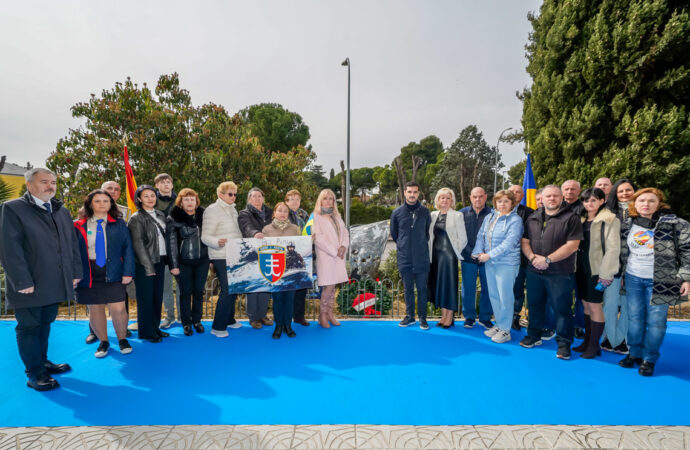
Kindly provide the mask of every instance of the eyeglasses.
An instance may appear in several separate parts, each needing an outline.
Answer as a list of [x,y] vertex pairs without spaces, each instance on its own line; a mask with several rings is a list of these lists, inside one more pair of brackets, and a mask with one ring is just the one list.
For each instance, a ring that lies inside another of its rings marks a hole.
[[237,195],[237,193],[233,193],[229,192],[224,195],[226,195],[230,197],[236,197]]

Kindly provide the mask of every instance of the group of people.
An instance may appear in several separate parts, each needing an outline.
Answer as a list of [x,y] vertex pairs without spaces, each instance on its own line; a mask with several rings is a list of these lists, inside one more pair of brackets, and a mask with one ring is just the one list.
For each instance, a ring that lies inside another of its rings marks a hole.
[[[640,375],[652,376],[664,336],[669,306],[680,303],[690,292],[690,224],[671,212],[661,191],[655,188],[637,189],[629,179],[612,182],[604,177],[582,193],[578,181],[568,180],[562,186],[548,185],[537,192],[537,211],[520,204],[524,193],[519,185],[495,193],[492,207],[487,206],[487,193],[479,186],[470,191],[470,205],[457,211],[454,191],[444,187],[435,194],[433,213],[419,201],[419,186],[412,181],[404,187],[405,202],[391,214],[390,233],[397,246],[397,263],[404,285],[406,315],[398,325],[407,327],[419,320],[421,329],[430,329],[426,319],[428,301],[443,311],[438,327],[452,328],[461,301],[465,329],[479,324],[495,344],[511,341],[511,329],[518,331],[526,293],[529,318],[526,335],[519,344],[530,349],[555,336],[558,343],[557,358],[569,359],[576,330],[583,327],[581,344],[573,348],[584,358],[596,358],[603,348],[627,355],[618,364],[629,369],[638,365]],[[59,384],[52,376],[72,370],[68,364],[55,364],[48,359],[49,326],[57,316],[58,304],[74,297],[89,308],[90,333],[86,342],[99,342],[95,357],[106,357],[110,348],[105,310],[108,306],[121,354],[130,353],[128,318],[128,285],[135,284],[138,338],[157,344],[170,335],[163,330],[175,321],[175,302],[172,296],[172,276],[178,284],[178,316],[186,336],[205,332],[201,322],[203,298],[209,267],[213,267],[220,289],[210,333],[220,338],[228,337],[228,328],[241,328],[235,317],[237,294],[229,293],[225,247],[232,239],[299,236],[310,217],[301,207],[301,194],[294,189],[287,192],[284,200],[270,209],[260,188],[249,189],[246,208],[236,211],[237,186],[230,180],[217,186],[217,200],[204,210],[197,192],[187,187],[175,193],[171,175],[159,174],[152,185],[140,185],[135,193],[136,213],[117,203],[122,190],[116,181],[108,181],[87,195],[76,221],[56,197],[56,175],[48,169],[36,168],[25,173],[27,194],[0,206],[0,260],[6,272],[8,305],[15,311],[17,345],[26,370],[28,386],[41,391],[58,388]],[[348,229],[339,215],[334,192],[325,188],[316,199],[311,229],[317,278],[321,293],[318,323],[324,328],[341,325],[334,314],[336,285],[349,280],[344,259],[349,245]],[[247,293],[247,314],[252,328],[275,325],[272,338],[295,337],[292,321],[308,327],[304,314],[307,289],[293,291]],[[273,301],[273,321],[266,316],[270,297]],[[477,279],[481,288],[477,302]]]
[[[51,323],[56,319],[59,304],[73,298],[88,308],[90,332],[86,343],[100,342],[94,356],[101,358],[109,354],[110,344],[107,330],[106,305],[110,314],[121,354],[132,353],[128,323],[128,285],[134,284],[137,312],[136,330],[140,339],[159,344],[169,333],[162,331],[175,321],[175,303],[172,296],[172,276],[177,280],[179,318],[186,336],[206,331],[201,322],[204,291],[211,265],[219,281],[219,294],[210,333],[220,338],[228,337],[228,328],[241,328],[235,317],[237,294],[229,293],[225,247],[231,239],[300,236],[310,216],[300,207],[301,195],[297,190],[287,191],[284,201],[271,208],[264,203],[264,193],[257,186],[249,190],[246,208],[238,212],[235,204],[238,188],[231,180],[217,186],[217,200],[204,210],[196,191],[187,187],[176,194],[170,174],[159,174],[152,185],[140,185],[134,194],[137,211],[132,214],[128,208],[117,203],[122,189],[116,181],[107,181],[86,196],[75,221],[56,195],[57,178],[53,172],[42,167],[26,171],[26,195],[0,205],[0,260],[6,272],[8,306],[15,311],[17,344],[28,377],[27,386],[40,391],[55,389],[60,384],[51,376],[71,371],[69,364],[55,364],[48,359],[48,343]],[[349,243],[348,231],[338,211],[334,192],[326,188],[317,197],[311,229],[318,286],[322,289],[318,322],[324,328],[341,325],[334,314],[336,284],[348,281],[345,258]],[[295,338],[292,321],[308,327],[305,315],[306,289],[294,291],[247,293],[247,312],[252,328],[259,329],[266,325],[275,325],[272,337],[277,340],[283,333]],[[273,300],[273,321],[266,316],[271,296]],[[167,316],[161,321],[164,304]]]
[[[398,325],[406,328],[416,322],[415,309],[422,329],[430,329],[426,317],[429,301],[443,312],[437,326],[447,328],[454,326],[454,317],[459,308],[459,290],[465,329],[478,324],[485,329],[484,334],[497,344],[512,340],[511,330],[521,331],[521,316],[526,294],[529,317],[526,336],[519,343],[523,348],[533,348],[554,337],[558,343],[557,358],[568,360],[574,350],[587,359],[598,357],[603,349],[627,355],[618,364],[625,368],[639,367],[639,375],[652,376],[666,330],[668,307],[685,301],[690,293],[690,225],[671,211],[662,192],[655,187],[636,189],[632,181],[623,178],[614,184],[607,178],[599,178],[593,187],[582,191],[579,182],[570,179],[560,186],[549,185],[537,191],[537,211],[520,204],[524,194],[522,187],[514,185],[493,195],[493,209],[487,205],[487,193],[479,186],[470,192],[471,205],[456,211],[455,193],[444,187],[436,193],[432,213],[419,200],[419,185],[412,181],[405,186],[405,202],[391,214],[390,231],[397,248],[397,261],[404,287],[406,315]],[[571,349],[576,334],[583,341]],[[458,267],[463,285],[458,289]],[[482,289],[477,300],[477,278]]]

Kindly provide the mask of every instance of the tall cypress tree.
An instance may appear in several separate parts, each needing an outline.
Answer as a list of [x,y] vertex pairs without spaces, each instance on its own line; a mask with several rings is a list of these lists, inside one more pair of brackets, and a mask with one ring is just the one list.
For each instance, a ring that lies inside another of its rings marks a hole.
[[528,71],[534,83],[522,93],[524,138],[529,140],[535,174],[540,185],[572,178],[578,179],[585,185],[591,185],[599,175],[612,178],[629,177],[640,186],[656,186],[665,191],[675,210],[685,217],[690,217],[690,184],[688,177],[690,170],[690,7],[687,1],[659,0],[545,0],[538,15],[529,15],[533,28],[527,47]]

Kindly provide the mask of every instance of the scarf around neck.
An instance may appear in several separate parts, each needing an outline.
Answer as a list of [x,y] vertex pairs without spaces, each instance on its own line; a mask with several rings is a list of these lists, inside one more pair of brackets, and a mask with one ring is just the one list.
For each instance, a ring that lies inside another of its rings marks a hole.
[[288,220],[283,221],[274,218],[272,222],[273,225],[282,231],[290,225],[292,223]]

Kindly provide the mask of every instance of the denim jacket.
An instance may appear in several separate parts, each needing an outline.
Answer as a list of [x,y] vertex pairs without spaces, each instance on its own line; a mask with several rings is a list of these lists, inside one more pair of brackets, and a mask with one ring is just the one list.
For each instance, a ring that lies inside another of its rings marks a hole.
[[[514,209],[508,214],[500,217],[498,211],[492,211],[484,220],[478,233],[477,238],[472,254],[487,253],[490,257],[489,262],[495,264],[505,264],[518,266],[520,263],[520,242],[523,232],[523,223],[521,218]],[[498,218],[492,233],[488,234],[491,223]]]

